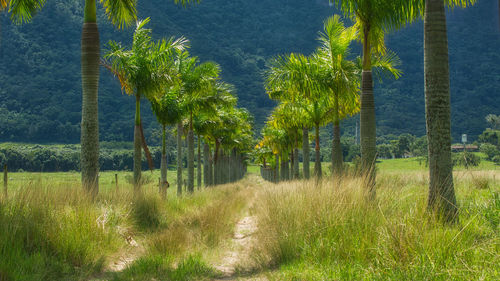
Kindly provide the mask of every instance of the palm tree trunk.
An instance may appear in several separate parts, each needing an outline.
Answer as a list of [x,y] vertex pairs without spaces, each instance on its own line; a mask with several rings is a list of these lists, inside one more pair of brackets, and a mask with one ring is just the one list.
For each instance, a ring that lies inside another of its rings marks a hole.
[[182,121],[181,121],[177,123],[177,194],[178,196],[182,195],[183,184],[182,177],[182,129],[183,131]]
[[293,179],[299,179],[300,175],[299,168],[299,149],[296,147],[295,147],[293,155],[294,155],[293,170]]
[[332,172],[334,178],[340,178],[342,173],[343,165],[343,158],[341,144],[340,139],[341,137],[340,132],[339,107],[338,94],[336,94],[335,105],[335,116],[333,136],[332,149]]
[[208,185],[210,186],[214,185],[214,167],[213,162],[214,160],[209,146],[208,169],[208,180],[209,178]]
[[190,116],[190,118],[188,136],[188,184],[187,188],[190,193],[194,192],[194,141],[193,120],[193,114],[191,111]]
[[199,135],[198,134],[197,152],[197,188],[200,189],[201,189],[202,181],[202,172],[201,153],[201,139]]
[[428,208],[433,211],[438,211],[447,222],[457,219],[457,208],[453,180],[451,156],[451,132],[450,109],[449,70],[447,36],[445,11],[443,1],[437,0],[426,0],[424,19],[424,62],[425,84],[426,118],[428,145],[430,181],[429,185]]
[[321,162],[320,153],[319,131],[319,124],[315,124],[315,165],[314,170],[315,176],[317,179],[321,178],[322,174]]
[[309,179],[310,177],[310,166],[309,147],[309,129],[305,127],[303,127],[303,145],[302,149],[303,153],[303,174],[305,179]]
[[134,159],[133,166],[134,173],[133,175],[135,192],[136,191],[140,190],[141,181],[142,159],[142,146],[140,128],[140,95],[136,93],[136,108],[135,115],[134,138]]
[[362,170],[365,177],[365,184],[373,197],[374,195],[375,189],[375,180],[376,142],[376,132],[375,109],[373,90],[373,84],[371,67],[371,55],[370,28],[369,24],[363,28],[363,60],[362,83],[361,103],[360,112],[360,130],[361,148]]
[[96,5],[95,0],[85,0],[84,21],[82,30],[81,45],[82,100],[81,142],[81,161],[82,183],[83,187],[95,197],[99,189],[98,185],[99,163],[99,137],[98,114],[98,94],[99,72],[100,47],[98,26],[96,20]]
[[291,160],[289,156],[293,156],[293,150],[289,150],[291,151],[287,152],[287,160],[285,162],[285,167],[286,171],[285,175],[288,181],[292,179],[292,172],[290,166],[291,162],[290,160]]
[[204,158],[203,163],[203,176],[204,186],[206,187],[210,185],[210,179],[209,164],[210,152],[210,148],[208,144],[205,139],[203,150],[203,154]]
[[161,174],[161,180],[160,193],[162,197],[162,198],[166,199],[168,185],[167,178],[167,167],[166,146],[166,127],[164,124],[162,127],[162,147],[161,164],[160,168]]
[[281,164],[280,162],[281,167],[280,172],[280,177],[281,181],[285,181],[287,180],[286,173],[285,161],[284,153],[282,152],[280,152]]
[[277,183],[280,181],[280,166],[279,168],[280,163],[280,159],[279,154],[275,154],[275,173],[274,182]]
[[214,153],[213,162],[213,170],[214,168],[213,175],[213,184],[216,185],[220,184],[221,180],[220,171],[220,160],[221,162],[220,155],[220,142],[217,140],[216,140]]

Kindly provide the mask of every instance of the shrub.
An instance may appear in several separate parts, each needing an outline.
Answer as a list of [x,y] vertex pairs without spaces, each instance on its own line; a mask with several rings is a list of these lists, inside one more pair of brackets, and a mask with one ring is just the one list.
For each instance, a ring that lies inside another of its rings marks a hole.
[[498,155],[500,155],[500,152],[495,145],[487,143],[483,143],[480,147],[480,151],[486,154],[488,160],[493,160],[494,157]]
[[500,165],[500,155],[496,155],[498,156],[493,157],[492,161],[496,164],[499,165]]
[[453,165],[456,166],[465,166],[463,167],[477,166],[479,165],[481,160],[480,157],[473,153],[469,152],[463,152],[461,153],[454,153],[452,159]]

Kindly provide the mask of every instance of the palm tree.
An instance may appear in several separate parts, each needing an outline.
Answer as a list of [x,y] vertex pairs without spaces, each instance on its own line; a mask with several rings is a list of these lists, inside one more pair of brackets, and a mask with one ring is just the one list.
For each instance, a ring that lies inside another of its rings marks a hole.
[[220,70],[217,64],[210,62],[199,64],[198,57],[189,57],[188,52],[184,52],[179,55],[178,62],[179,66],[180,90],[182,94],[182,102],[188,115],[188,187],[188,192],[194,192],[194,141],[193,116],[194,112],[200,112],[208,110],[213,110],[217,97],[214,89]]
[[109,50],[104,57],[110,59],[112,64],[108,68],[118,77],[123,88],[127,94],[135,96],[136,104],[134,134],[134,183],[136,190],[140,188],[141,168],[141,146],[145,147],[146,155],[148,152],[142,129],[142,124],[140,116],[140,101],[143,96],[151,100],[161,93],[165,87],[176,82],[173,71],[173,66],[175,50],[183,50],[187,44],[187,40],[183,38],[177,39],[162,40],[156,43],[151,40],[151,30],[144,27],[149,21],[149,17],[143,21],[138,22],[133,38],[132,48],[126,51],[120,44],[113,41],[109,41]]
[[343,166],[342,151],[340,141],[340,120],[359,111],[359,104],[358,91],[359,87],[358,76],[358,72],[355,63],[346,59],[350,55],[349,46],[357,36],[356,29],[352,27],[345,28],[338,15],[336,15],[325,20],[324,25],[324,31],[320,33],[319,40],[321,45],[314,56],[320,67],[324,68],[325,78],[318,82],[324,82],[324,87],[330,90],[333,94],[333,115],[334,127],[332,149],[332,171],[334,176],[338,177],[342,174]]
[[[326,122],[326,117],[327,109],[322,112],[326,114],[320,114],[319,108],[324,109],[330,103],[325,103],[328,99],[323,99],[325,92],[321,87],[322,83],[317,82],[324,78],[321,75],[321,69],[318,64],[314,63],[307,57],[300,54],[292,54],[288,56],[281,56],[277,57],[271,61],[271,66],[266,72],[266,88],[271,98],[283,101],[287,101],[301,105],[309,117],[309,122],[315,125],[317,139],[316,146],[315,174],[318,178],[321,174],[321,168],[319,142],[319,126]],[[303,126],[308,124],[307,119],[303,119]],[[316,117],[313,121],[312,113]]]
[[[448,50],[445,9],[443,0],[425,0],[424,17],[424,70],[425,80],[426,122],[428,143],[430,180],[429,185],[428,208],[436,211],[443,216],[444,221],[452,221],[457,219],[457,208],[453,182],[451,155],[451,131],[449,73]],[[457,6],[465,7],[476,0],[447,0],[447,4],[452,7]],[[423,1],[414,5],[420,8]]]
[[[99,155],[98,103],[99,64],[100,54],[100,50],[99,33],[97,23],[96,4],[96,0],[85,0],[84,13],[84,21],[82,30],[81,45],[82,99],[81,145],[81,159],[82,185],[96,195],[98,191]],[[106,9],[106,12],[114,25],[120,27],[131,24],[136,18],[136,0],[102,0],[101,2]]]
[[[97,99],[99,75],[99,63],[100,55],[99,34],[96,19],[96,0],[85,0],[84,11],[84,21],[82,30],[81,45],[82,96],[81,150],[81,160],[82,184],[94,197],[98,192],[99,152],[98,115],[98,103]],[[119,27],[132,23],[136,18],[136,0],[100,0],[113,24]],[[34,13],[41,9],[46,1],[44,0],[0,0],[0,12],[6,9],[11,13],[11,18],[18,23],[30,21]]]
[[405,24],[407,20],[407,15],[402,8],[408,6],[410,1],[406,0],[330,0],[331,3],[338,5],[345,15],[350,17],[355,21],[355,25],[359,32],[359,38],[363,45],[362,82],[360,125],[361,137],[361,150],[363,170],[367,176],[367,180],[366,184],[370,191],[374,191],[375,181],[376,139],[375,106],[373,92],[372,65],[372,58],[374,54],[385,54],[384,33],[399,28]]
[[10,14],[11,20],[17,23],[26,23],[30,22],[32,18],[38,11],[42,9],[46,1],[47,0],[0,0],[0,12],[6,11]]
[[158,121],[162,127],[162,148],[161,165],[160,169],[161,173],[161,179],[160,192],[164,198],[166,197],[168,185],[167,178],[167,169],[168,167],[166,153],[166,126],[176,124],[181,117],[181,110],[177,102],[176,97],[174,93],[168,90],[167,89],[162,97],[156,98],[151,99],[151,103],[152,109]]

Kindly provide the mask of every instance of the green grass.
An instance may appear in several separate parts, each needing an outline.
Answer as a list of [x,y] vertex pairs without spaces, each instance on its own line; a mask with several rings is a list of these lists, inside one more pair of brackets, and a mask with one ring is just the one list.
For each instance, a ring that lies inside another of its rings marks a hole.
[[[127,238],[131,237],[138,242],[141,258],[121,273],[105,275],[116,280],[144,280],[138,275],[158,267],[162,270],[150,276],[159,280],[198,280],[203,276],[216,276],[217,272],[210,267],[206,261],[221,242],[230,238],[235,224],[238,220],[250,191],[248,180],[228,185],[205,189],[177,198],[175,185],[169,189],[166,201],[159,197],[157,181],[151,181],[143,186],[141,194],[134,194],[132,185],[126,183],[125,177],[131,173],[119,173],[119,190],[115,189],[114,172],[103,172],[101,176],[99,196],[93,201],[81,189],[78,173],[10,173],[8,200],[0,200],[0,279],[5,280],[85,280],[108,272],[108,265],[113,263],[113,258],[118,259],[121,253],[128,251]],[[159,173],[155,171],[152,177]],[[169,178],[175,173],[169,173]],[[160,273],[168,275],[162,277]]]
[[[427,215],[425,209],[428,180],[427,169],[414,158],[383,160],[378,164],[377,201],[367,202],[358,179],[347,179],[340,188],[327,181],[318,187],[312,182],[289,182],[278,185],[268,184],[260,188],[253,213],[258,216],[259,233],[254,256],[263,268],[272,272],[268,276],[270,280],[443,280],[495,279],[500,273],[496,265],[500,263],[500,169],[482,160],[484,171],[459,169],[455,173],[455,185],[460,206],[460,225],[444,226]],[[171,185],[165,201],[158,196],[158,171],[142,173],[147,180],[141,196],[133,194],[133,187],[127,180],[130,172],[100,172],[100,193],[95,201],[90,200],[81,189],[79,173],[9,173],[9,199],[0,203],[0,277],[9,280],[85,280],[104,277],[108,280],[198,280],[214,278],[219,275],[208,262],[220,258],[220,252],[231,238],[235,224],[240,219],[242,211],[256,190],[255,176],[250,176],[237,183],[197,191],[192,195],[176,196],[175,171],[169,170],[168,179]],[[128,248],[126,240],[129,235],[141,245],[140,258],[120,273],[107,272],[109,264]],[[249,174],[259,174],[259,166],[250,165]],[[116,173],[119,184],[117,192],[114,177]],[[325,171],[330,164],[322,163]]]
[[[499,172],[487,172],[463,173],[455,181],[460,210],[459,223],[455,225],[444,225],[426,213],[427,182],[420,173],[380,173],[376,201],[369,200],[359,179],[345,179],[340,187],[329,181],[323,181],[316,187],[314,181],[282,183],[278,185],[268,184],[259,195],[259,205],[256,211],[259,223],[259,238],[254,255],[263,268],[278,268],[267,276],[269,280],[480,280],[495,280],[499,277],[500,251],[500,231],[499,227],[500,207],[500,183],[494,179],[500,176]],[[474,178],[489,182],[488,187],[474,185]]]
[[122,272],[118,274],[114,274],[112,280],[116,281],[137,280],[154,280],[177,281],[200,280],[208,280],[221,275],[217,272],[204,261],[200,255],[190,255],[185,258],[181,259],[178,264],[174,267],[174,260],[167,257],[159,256],[149,256],[141,258],[132,265]]

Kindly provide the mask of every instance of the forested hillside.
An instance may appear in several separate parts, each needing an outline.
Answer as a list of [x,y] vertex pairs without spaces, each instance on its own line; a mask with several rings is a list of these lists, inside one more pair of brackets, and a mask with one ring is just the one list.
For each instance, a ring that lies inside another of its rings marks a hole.
[[[240,105],[249,109],[255,116],[256,129],[260,129],[274,102],[267,98],[262,82],[262,72],[268,59],[278,54],[297,52],[308,54],[318,45],[315,39],[324,19],[337,11],[324,0],[277,0],[271,1],[205,0],[200,4],[185,9],[165,0],[138,1],[140,18],[151,17],[151,27],[156,37],[185,35],[191,42],[191,53],[200,57],[202,61],[211,60],[221,63],[223,80],[236,85]],[[79,128],[81,104],[80,59],[80,39],[82,16],[81,0],[48,0],[44,10],[29,24],[18,26],[12,24],[5,13],[0,16],[1,33],[0,52],[0,141],[77,143],[80,137]],[[448,14],[453,135],[456,139],[462,132],[477,136],[487,125],[484,118],[488,113],[500,114],[500,96],[497,91],[500,86],[500,37],[497,0],[479,0],[475,7],[464,10],[458,9]],[[423,76],[422,22],[418,22],[387,37],[388,47],[397,53],[402,61],[403,77],[396,81],[388,80],[376,86],[377,119],[379,134],[398,134],[406,132],[421,136],[425,133]],[[101,74],[100,95],[100,122],[101,140],[111,141],[122,140],[131,141],[133,137],[134,98],[123,95],[115,78],[103,69]],[[100,10],[101,44],[105,50],[107,41],[112,40],[130,43],[132,28],[121,31],[111,27]],[[148,135],[159,128],[147,103],[143,103],[143,121]],[[354,120],[347,120],[346,133],[354,131]],[[353,53],[358,53],[359,46],[353,46]]]

